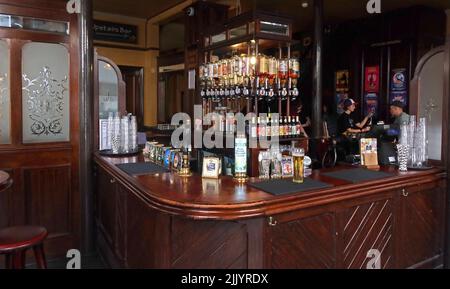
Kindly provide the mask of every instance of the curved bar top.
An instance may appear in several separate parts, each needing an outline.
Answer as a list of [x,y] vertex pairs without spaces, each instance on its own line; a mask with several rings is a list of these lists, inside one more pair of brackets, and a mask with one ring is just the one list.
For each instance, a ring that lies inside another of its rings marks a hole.
[[[122,185],[133,192],[148,205],[160,211],[196,219],[232,220],[264,216],[293,211],[298,209],[324,205],[334,202],[375,194],[382,191],[431,182],[445,178],[444,170],[437,168],[424,171],[410,171],[402,173],[392,167],[381,167],[380,171],[392,173],[392,177],[377,180],[358,183],[353,183],[325,176],[320,173],[352,168],[351,166],[338,166],[334,168],[314,171],[310,178],[333,185],[330,188],[277,196],[256,189],[246,184],[240,184],[230,177],[223,176],[218,179],[205,179],[197,174],[187,178],[181,177],[174,173],[163,173],[150,175],[130,176],[118,168],[117,164],[144,162],[144,158],[141,154],[137,156],[112,158],[102,156],[96,153],[94,159],[98,166],[112,176]],[[249,178],[249,182],[256,179]]]

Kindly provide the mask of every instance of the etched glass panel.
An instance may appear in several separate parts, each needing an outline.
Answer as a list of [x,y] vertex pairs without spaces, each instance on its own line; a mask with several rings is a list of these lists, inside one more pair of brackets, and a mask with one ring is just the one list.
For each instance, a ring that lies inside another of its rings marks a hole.
[[118,112],[119,107],[118,102],[118,77],[116,72],[110,64],[104,61],[99,60],[98,66],[99,80],[99,119],[107,119],[110,112]]
[[55,142],[69,141],[70,122],[69,97],[69,53],[64,45],[36,42],[24,44],[22,55],[22,106],[23,128],[23,143]]
[[10,100],[9,77],[9,46],[5,40],[0,39],[0,144],[10,144]]

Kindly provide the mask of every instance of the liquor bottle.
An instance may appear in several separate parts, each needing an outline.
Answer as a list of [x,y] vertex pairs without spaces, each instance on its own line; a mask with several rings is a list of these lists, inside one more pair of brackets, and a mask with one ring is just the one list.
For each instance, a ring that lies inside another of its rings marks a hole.
[[225,132],[226,123],[226,119],[221,113],[219,116],[219,131],[221,132]]
[[231,114],[231,119],[230,130],[232,131],[230,131],[233,135],[236,130],[236,118],[234,114]]
[[266,137],[266,127],[267,129],[266,122],[266,117],[262,117],[261,119],[261,123],[260,136],[262,137]]
[[292,137],[297,137],[298,135],[297,127],[296,122],[293,116],[292,118],[291,127]]
[[280,81],[280,87],[281,91],[279,94],[282,100],[286,100],[286,98],[288,94],[287,88],[288,74],[288,59],[279,59],[278,62],[278,77]]
[[277,137],[279,135],[279,131],[278,120],[277,118],[273,118],[271,124],[272,128],[271,129],[271,136],[273,137]]
[[256,117],[252,117],[251,132],[250,134],[252,138],[257,138],[258,136],[258,132],[257,134],[258,127],[256,121]]
[[300,136],[302,131],[302,127],[299,117],[300,116],[296,116],[296,126],[297,136]]
[[290,133],[288,121],[290,119],[286,116],[285,115],[284,124],[284,135],[285,137],[289,137]]
[[287,119],[288,119],[286,124],[287,128],[287,134],[286,132],[287,137],[291,137],[292,136],[291,123],[291,116],[288,116]]
[[284,137],[284,125],[283,118],[284,117],[280,116],[279,129],[279,137]]
[[272,135],[272,129],[271,116],[269,113],[268,118],[266,130],[266,134],[269,139]]
[[257,137],[259,138],[261,135],[261,120],[259,116],[257,119]]

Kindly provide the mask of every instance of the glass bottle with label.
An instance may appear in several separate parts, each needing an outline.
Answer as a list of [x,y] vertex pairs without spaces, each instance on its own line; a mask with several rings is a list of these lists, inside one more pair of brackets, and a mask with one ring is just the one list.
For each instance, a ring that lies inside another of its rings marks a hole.
[[282,137],[284,136],[284,125],[283,118],[281,115],[279,122],[279,136]]
[[260,137],[261,135],[261,120],[259,116],[257,119],[257,137]]
[[264,117],[261,117],[260,133],[260,137],[266,137],[266,127],[267,129],[266,122],[266,116],[262,116]]
[[285,134],[289,137],[293,136],[292,135],[291,126],[291,116],[288,116],[287,118],[286,129],[287,133]]
[[258,126],[256,122],[256,117],[252,117],[251,129],[249,130],[251,131],[250,136],[253,138],[257,138],[258,136],[257,132]]
[[299,117],[300,116],[296,116],[296,126],[297,136],[300,136],[302,131],[302,127]]
[[238,135],[235,140],[235,170],[234,168],[235,176],[236,180],[241,181],[245,181],[247,177],[247,140],[245,136],[246,135]]
[[295,121],[294,117],[292,117],[291,128],[291,133],[292,131],[291,135],[294,137],[297,137],[298,134],[297,129],[296,121]]
[[279,132],[278,117],[277,119],[276,117],[272,119],[272,124],[271,122],[272,127],[271,132],[272,130],[271,136],[273,137],[277,137],[279,136]]

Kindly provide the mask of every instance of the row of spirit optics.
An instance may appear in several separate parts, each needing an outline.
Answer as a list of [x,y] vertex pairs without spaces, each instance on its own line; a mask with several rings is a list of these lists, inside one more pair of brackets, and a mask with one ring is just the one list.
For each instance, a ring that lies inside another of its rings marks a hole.
[[249,54],[243,54],[241,55],[236,55],[230,58],[203,64],[200,67],[200,77],[201,95],[204,100],[210,99],[214,102],[221,102],[224,100],[231,100],[254,97],[260,100],[272,101],[277,98],[283,100],[287,100],[289,96],[291,100],[295,100],[299,94],[297,86],[298,80],[300,73],[300,64],[298,59],[294,58],[277,58],[261,54],[256,56]]

